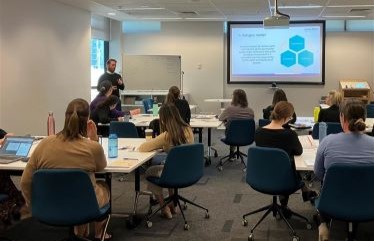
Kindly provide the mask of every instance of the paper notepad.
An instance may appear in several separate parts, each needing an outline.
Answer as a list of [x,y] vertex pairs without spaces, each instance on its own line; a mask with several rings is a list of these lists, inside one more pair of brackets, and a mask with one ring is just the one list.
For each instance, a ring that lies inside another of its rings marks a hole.
[[311,149],[307,150],[308,149],[304,150],[303,154],[302,154],[304,162],[307,166],[314,166],[316,154],[314,150],[309,150]]
[[134,159],[117,160],[109,162],[108,166],[111,167],[128,168],[132,167],[132,166],[136,165],[139,160],[134,158]]

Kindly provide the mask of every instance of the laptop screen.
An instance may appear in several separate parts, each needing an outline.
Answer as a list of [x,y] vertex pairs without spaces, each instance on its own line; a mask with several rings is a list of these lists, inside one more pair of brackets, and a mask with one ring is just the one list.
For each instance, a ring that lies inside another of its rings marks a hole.
[[0,150],[0,155],[14,155],[23,157],[27,157],[28,154],[30,150],[34,140],[34,138],[30,137],[20,137],[12,136],[6,138],[1,149]]

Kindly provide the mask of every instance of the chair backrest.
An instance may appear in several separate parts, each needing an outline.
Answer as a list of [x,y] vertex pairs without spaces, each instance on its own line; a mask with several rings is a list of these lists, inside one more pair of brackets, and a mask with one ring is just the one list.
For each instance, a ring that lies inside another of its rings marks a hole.
[[172,188],[181,188],[190,186],[197,182],[203,176],[204,164],[204,149],[203,144],[199,143],[195,144],[186,144],[174,147],[170,151],[167,156],[166,159],[160,180],[160,186]]
[[270,124],[271,120],[267,119],[259,119],[258,123],[259,127],[262,127],[267,125]]
[[5,194],[0,193],[0,203],[6,200],[7,200],[8,196]]
[[152,110],[153,106],[153,99],[149,98],[147,99],[143,99],[143,102],[144,110],[146,114],[148,113]]
[[225,142],[228,143],[233,146],[244,146],[252,144],[254,142],[255,126],[255,121],[252,119],[234,119],[229,121],[226,128],[226,133]]
[[140,137],[138,135],[137,129],[134,123],[130,122],[125,122],[113,121],[111,122],[110,123],[109,134],[115,134],[119,137],[117,138],[136,138]]
[[367,118],[374,118],[374,104],[367,104],[366,106],[367,114]]
[[69,226],[86,223],[100,216],[99,208],[92,182],[89,176],[85,171],[76,169],[40,169],[33,174],[32,185],[32,215],[41,222],[57,226]]
[[297,177],[288,155],[284,150],[276,148],[259,147],[250,147],[248,151],[246,182],[254,189],[260,192],[272,195],[280,195],[282,194],[287,195],[292,193],[301,187],[301,182]]
[[157,119],[154,119],[150,122],[149,127],[149,128],[153,130],[152,137],[154,138],[160,134],[160,121],[157,117]]
[[328,168],[325,176],[323,185],[320,196],[316,203],[316,207],[320,213],[327,215],[334,219],[345,221],[357,222],[374,221],[374,164],[348,164],[338,163],[340,164],[335,164]]
[[[343,130],[340,123],[336,122],[326,122],[327,126],[327,128],[326,135],[339,133],[342,132],[343,132]],[[319,123],[315,123],[313,127],[312,134],[313,139],[319,139]]]

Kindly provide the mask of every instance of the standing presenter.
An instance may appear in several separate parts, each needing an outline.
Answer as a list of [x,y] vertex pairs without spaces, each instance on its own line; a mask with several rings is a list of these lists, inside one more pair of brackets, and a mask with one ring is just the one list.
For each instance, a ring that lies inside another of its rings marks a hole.
[[[113,90],[112,95],[116,95],[121,100],[119,90],[124,90],[124,84],[121,75],[115,72],[117,61],[114,59],[108,59],[106,63],[106,72],[101,75],[97,83],[98,89],[102,81],[109,80],[112,84],[112,86]],[[117,110],[121,111],[121,102],[119,101],[116,106]]]

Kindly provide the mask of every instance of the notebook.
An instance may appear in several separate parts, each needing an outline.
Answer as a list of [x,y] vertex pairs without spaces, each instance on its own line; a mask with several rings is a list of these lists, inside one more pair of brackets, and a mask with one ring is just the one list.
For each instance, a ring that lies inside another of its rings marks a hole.
[[6,164],[21,160],[27,160],[27,157],[33,143],[34,139],[33,137],[11,136],[10,137],[6,137],[0,150],[0,164]]

